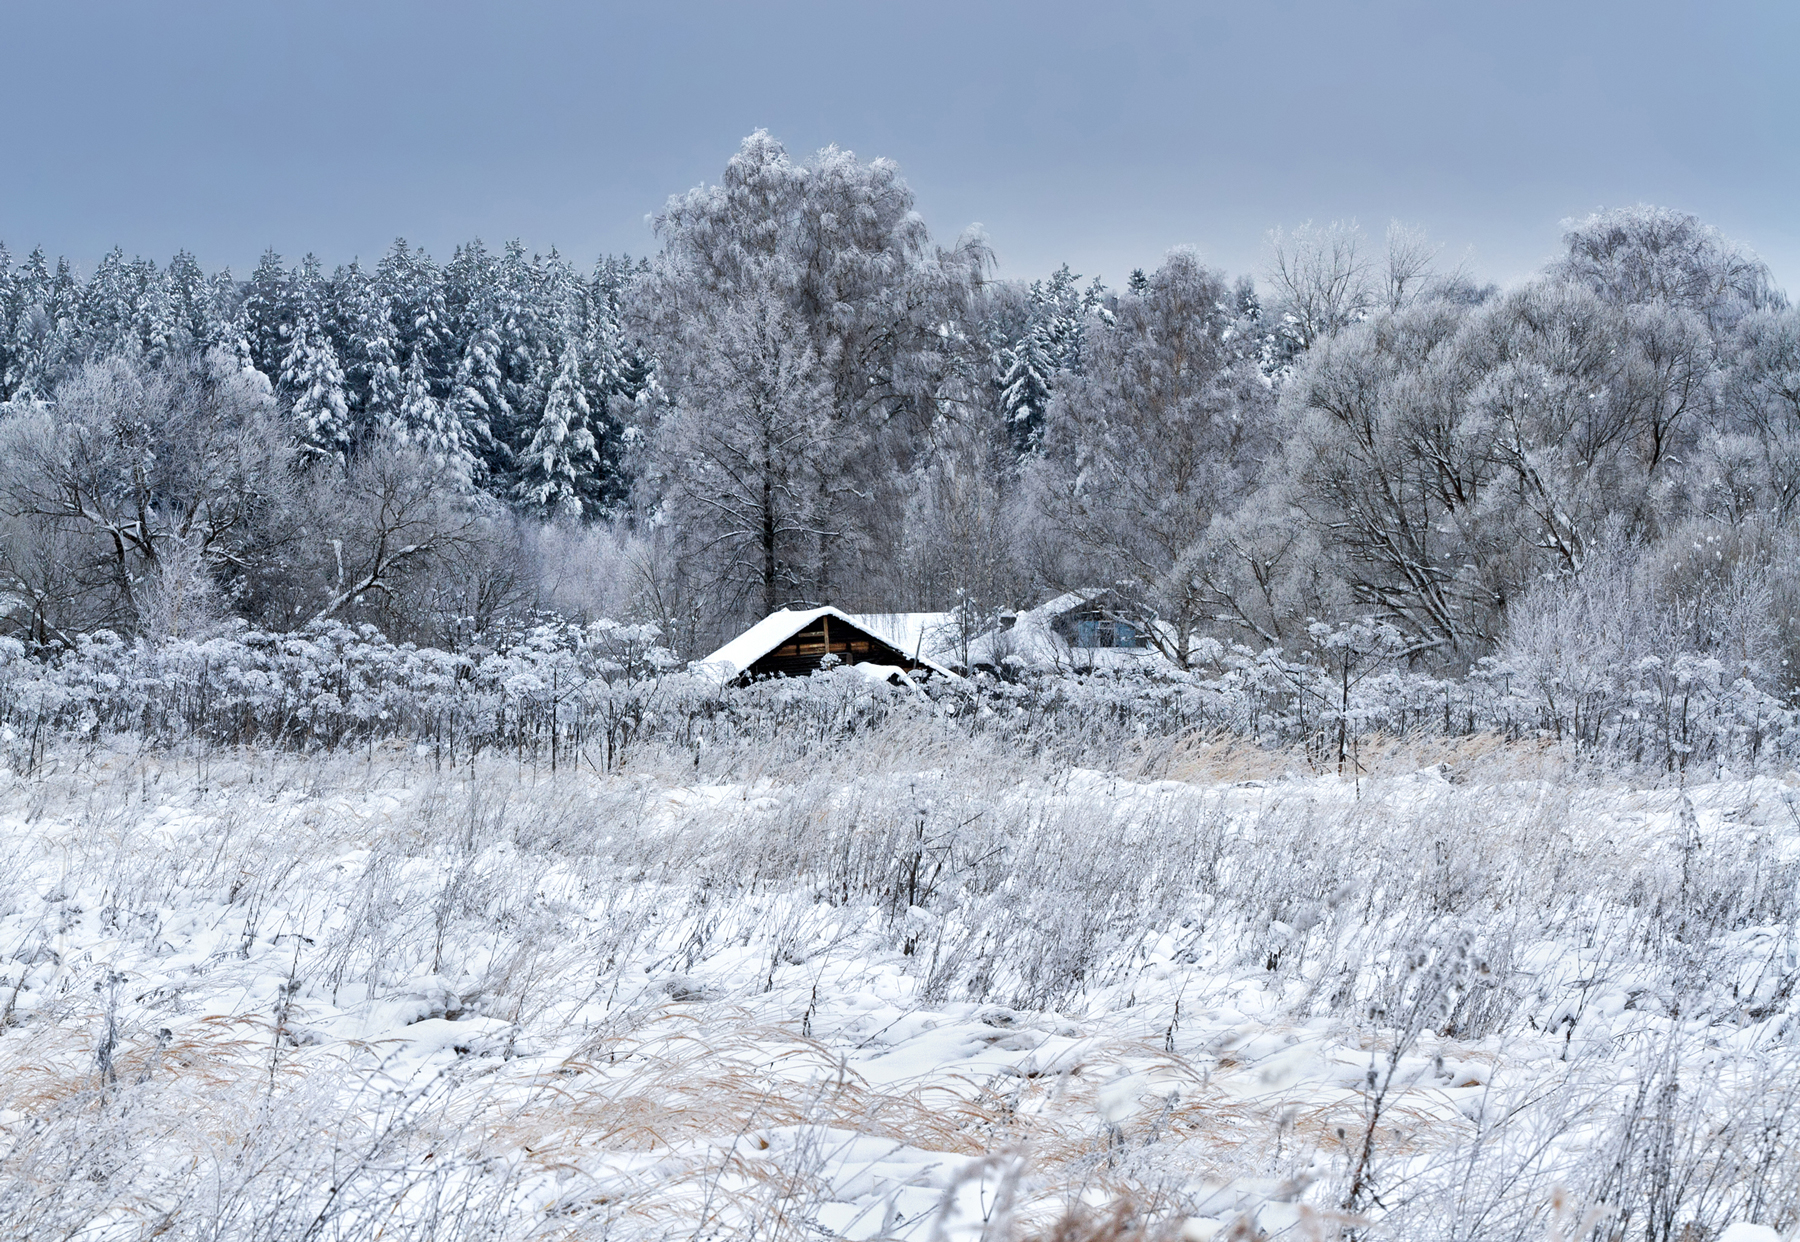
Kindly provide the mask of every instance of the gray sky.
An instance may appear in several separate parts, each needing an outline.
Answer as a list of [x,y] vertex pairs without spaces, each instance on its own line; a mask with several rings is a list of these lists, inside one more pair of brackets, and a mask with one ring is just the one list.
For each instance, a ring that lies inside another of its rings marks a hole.
[[978,3],[666,3],[217,3],[0,0],[4,111],[0,111],[0,236],[17,255],[38,243],[87,267],[112,244],[163,261],[179,247],[244,274],[267,245],[292,259],[311,249],[329,264],[377,255],[398,234],[445,258],[458,240],[555,245],[584,264],[601,252],[654,248],[644,217],[671,194],[716,177],[743,134],[765,126],[798,155],[828,143],[897,159],[940,239],[980,221],[1007,275],[1038,276],[1064,261],[1113,283],[1180,243],[1233,273],[1259,270],[1269,227],[1353,217],[1377,236],[1391,217],[1420,224],[1480,278],[1513,282],[1554,252],[1562,218],[1643,200],[1694,212],[1763,255],[1782,284],[1800,294],[1800,4],[1772,2],[1507,3]]

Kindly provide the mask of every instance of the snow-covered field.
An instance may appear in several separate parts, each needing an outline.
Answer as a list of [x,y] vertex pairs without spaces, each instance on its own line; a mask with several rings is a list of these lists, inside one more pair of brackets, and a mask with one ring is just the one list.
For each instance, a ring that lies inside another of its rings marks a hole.
[[1800,786],[1768,777],[1669,790],[1570,782],[1523,756],[1346,781],[1267,765],[1257,780],[1198,755],[1170,780],[1064,767],[963,737],[896,726],[782,759],[700,768],[686,750],[610,776],[488,759],[440,771],[427,753],[379,745],[360,757],[66,747],[0,789],[0,1235],[24,1238],[771,1238],[1238,1237],[1545,1238],[1753,1239],[1800,1225],[1800,996]]

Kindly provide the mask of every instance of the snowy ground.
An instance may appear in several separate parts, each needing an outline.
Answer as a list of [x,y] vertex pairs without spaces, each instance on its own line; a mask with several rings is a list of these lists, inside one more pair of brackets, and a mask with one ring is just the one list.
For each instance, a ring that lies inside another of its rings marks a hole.
[[972,742],[869,741],[756,769],[696,773],[683,761],[610,778],[489,763],[439,773],[426,756],[388,748],[359,759],[68,750],[0,793],[0,1235],[97,1238],[651,1237],[948,1238],[1027,1236],[1068,1212],[1120,1213],[1122,1235],[1331,1237],[1347,1226],[1394,1238],[1714,1237],[1732,1225],[1800,1226],[1800,1057],[1796,1057],[1800,787],[1768,776],[1681,790],[1580,787],[1508,770],[1404,772],[1355,783],[1314,775],[1144,781],[989,752]]

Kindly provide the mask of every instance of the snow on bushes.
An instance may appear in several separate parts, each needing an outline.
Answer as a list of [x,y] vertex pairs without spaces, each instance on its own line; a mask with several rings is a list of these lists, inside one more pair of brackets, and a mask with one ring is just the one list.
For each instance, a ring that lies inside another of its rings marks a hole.
[[1409,672],[1388,628],[1368,622],[1322,630],[1305,656],[1213,644],[1206,671],[1180,672],[1166,666],[1096,674],[1017,669],[1009,680],[983,674],[930,687],[929,702],[843,670],[726,689],[682,672],[653,627],[602,620],[586,626],[550,621],[459,652],[391,642],[372,627],[325,624],[286,634],[242,628],[208,640],[128,641],[106,631],[78,637],[71,649],[33,655],[13,639],[0,639],[0,722],[15,765],[29,766],[49,738],[131,733],[154,740],[335,750],[393,739],[428,747],[445,763],[500,747],[534,763],[585,762],[608,771],[645,742],[698,752],[716,744],[820,744],[898,712],[933,712],[971,731],[1002,731],[1027,748],[1048,747],[1068,756],[1192,733],[1227,735],[1263,747],[1302,750],[1315,768],[1354,775],[1372,738],[1493,734],[1510,741],[1544,740],[1644,770],[1691,778],[1792,763],[1800,752],[1800,710],[1715,657],[1681,650],[1612,667],[1581,666],[1578,677],[1553,661],[1489,658],[1459,680]]

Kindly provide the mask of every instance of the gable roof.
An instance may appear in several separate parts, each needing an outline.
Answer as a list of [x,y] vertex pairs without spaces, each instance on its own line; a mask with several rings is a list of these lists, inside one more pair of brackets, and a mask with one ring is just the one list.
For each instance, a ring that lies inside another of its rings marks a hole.
[[872,635],[889,643],[908,656],[922,660],[936,659],[943,663],[950,654],[958,631],[957,614],[950,612],[895,612],[883,613],[850,614],[849,620]]
[[[860,631],[869,632],[869,627],[857,618],[831,607],[801,610],[780,610],[770,614],[703,659],[689,664],[690,671],[723,684],[740,677],[755,664],[823,616],[833,617]],[[956,675],[936,661],[920,653],[901,651],[901,655],[908,656],[935,673],[954,679]],[[897,645],[885,639],[878,633],[870,633],[872,637],[898,649]]]

